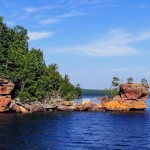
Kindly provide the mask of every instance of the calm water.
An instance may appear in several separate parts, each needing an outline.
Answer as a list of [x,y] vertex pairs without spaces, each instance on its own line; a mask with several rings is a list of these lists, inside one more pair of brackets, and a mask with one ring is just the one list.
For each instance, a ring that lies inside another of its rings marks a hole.
[[144,112],[115,113],[107,112],[62,112],[44,113],[26,114],[26,115],[11,113],[0,114],[0,150],[102,150],[134,150],[150,150],[150,102],[148,102],[149,108]]

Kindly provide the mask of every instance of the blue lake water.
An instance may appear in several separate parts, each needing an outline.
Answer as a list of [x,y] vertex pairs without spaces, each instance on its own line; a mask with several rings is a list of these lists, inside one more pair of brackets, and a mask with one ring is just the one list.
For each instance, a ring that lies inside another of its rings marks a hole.
[[147,103],[149,108],[143,112],[128,112],[124,113],[102,112],[56,112],[42,113],[24,114],[8,113],[0,114],[0,150],[102,150],[150,150],[150,99]]

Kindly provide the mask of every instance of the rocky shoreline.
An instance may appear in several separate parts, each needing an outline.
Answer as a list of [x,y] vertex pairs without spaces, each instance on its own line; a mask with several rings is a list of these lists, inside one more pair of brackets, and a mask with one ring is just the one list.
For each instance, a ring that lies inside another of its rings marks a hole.
[[50,100],[46,100],[41,102],[37,101],[25,103],[21,103],[20,99],[19,98],[13,99],[11,97],[11,92],[12,92],[14,88],[14,84],[10,81],[6,80],[0,80],[0,112],[8,112],[27,113],[53,111],[126,111],[141,110],[145,110],[147,107],[145,102],[148,98],[148,94],[149,94],[148,90],[148,86],[146,86],[139,84],[122,84],[120,87],[119,94],[111,100],[107,97],[97,98],[101,101],[98,103],[94,103],[88,99],[83,100],[81,103],[77,104],[76,102],[72,101],[66,101],[63,99],[59,98],[55,98]]

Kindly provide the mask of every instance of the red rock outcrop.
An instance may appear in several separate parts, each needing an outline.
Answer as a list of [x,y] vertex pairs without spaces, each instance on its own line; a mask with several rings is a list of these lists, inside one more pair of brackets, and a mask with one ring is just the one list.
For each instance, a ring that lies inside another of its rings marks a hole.
[[146,103],[142,100],[147,100],[149,92],[148,89],[150,87],[138,84],[123,84],[121,85],[120,86],[120,90],[118,95],[114,97],[112,101],[103,101],[102,103],[105,110],[112,111],[123,111],[140,110],[145,110],[147,108]]
[[121,85],[120,86],[120,90],[119,94],[122,99],[126,99],[141,100],[147,100],[148,98],[149,90],[148,92],[148,88],[150,87],[139,84],[123,84]]
[[14,88],[14,83],[10,81],[6,80],[0,80],[0,95],[10,95],[10,94]]
[[9,111],[10,107],[9,109],[9,106],[12,100],[11,97],[10,93],[11,93],[14,88],[14,83],[10,82],[12,81],[4,80],[0,80],[0,112],[4,112]]

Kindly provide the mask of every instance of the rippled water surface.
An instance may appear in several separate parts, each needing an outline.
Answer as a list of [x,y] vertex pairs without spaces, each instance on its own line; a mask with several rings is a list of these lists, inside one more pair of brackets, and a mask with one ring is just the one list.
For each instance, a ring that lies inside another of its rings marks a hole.
[[38,113],[22,115],[23,114],[10,113],[0,114],[0,150],[35,150],[99,150],[104,149],[113,150],[149,150],[150,148],[150,102],[148,102],[148,109],[144,112],[113,113],[111,112],[60,112],[42,113]]

